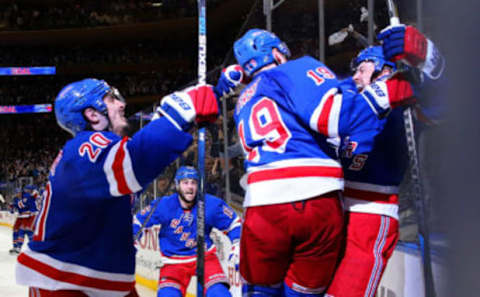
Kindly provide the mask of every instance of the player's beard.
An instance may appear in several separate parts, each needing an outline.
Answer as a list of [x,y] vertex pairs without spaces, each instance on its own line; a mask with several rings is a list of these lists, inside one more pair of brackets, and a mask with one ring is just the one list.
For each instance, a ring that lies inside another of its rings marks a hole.
[[190,209],[195,205],[197,198],[196,200],[196,195],[193,200],[190,201],[186,199],[186,197],[184,195],[183,191],[179,190],[178,191],[178,195],[183,202],[188,205],[188,209]]

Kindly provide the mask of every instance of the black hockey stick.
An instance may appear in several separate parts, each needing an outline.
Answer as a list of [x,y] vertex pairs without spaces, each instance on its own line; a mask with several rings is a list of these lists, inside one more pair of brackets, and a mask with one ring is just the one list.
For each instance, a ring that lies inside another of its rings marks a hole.
[[[427,219],[428,217],[428,211],[425,206],[425,203],[423,187],[420,176],[419,162],[416,144],[414,128],[411,107],[409,107],[404,110],[404,124],[410,163],[410,173],[413,186],[413,194],[418,226],[420,235],[419,242],[423,263],[423,270],[425,285],[425,297],[434,297],[436,296],[435,292],[431,259],[430,236]],[[396,25],[400,24],[397,7],[395,5],[394,0],[386,0],[390,19],[390,25]]]
[[[197,297],[204,296],[204,283],[205,247],[205,195],[204,191],[205,177],[205,127],[200,127],[198,133],[198,167],[200,182],[197,197],[197,264],[196,268],[197,282]],[[198,12],[198,84],[206,84],[206,53],[207,47],[206,22],[206,5],[205,0],[197,0]]]

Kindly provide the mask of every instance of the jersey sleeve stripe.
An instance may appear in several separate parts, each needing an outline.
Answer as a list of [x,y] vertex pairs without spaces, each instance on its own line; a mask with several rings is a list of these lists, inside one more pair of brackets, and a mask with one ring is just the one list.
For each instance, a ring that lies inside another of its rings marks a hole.
[[125,153],[124,144],[126,140],[126,138],[124,138],[120,143],[114,159],[112,167],[115,179],[117,183],[117,188],[118,192],[120,195],[124,195],[129,193],[129,190],[124,171],[123,166],[123,165],[125,158]]
[[317,131],[322,134],[328,136],[328,124],[331,110],[333,103],[333,99],[334,99],[333,95],[326,99],[326,101],[324,104],[317,123]]
[[342,102],[342,96],[341,94],[337,94],[335,95],[334,96],[329,119],[328,120],[328,136],[331,137],[338,137],[339,135],[338,130],[340,114]]
[[278,179],[283,179],[301,177],[310,177],[314,176],[323,177],[330,177],[343,178],[343,170],[339,167],[315,166],[300,166],[296,167],[288,167],[275,169],[271,169],[253,172],[249,173],[248,178],[248,184],[269,180]]
[[33,238],[36,241],[43,241],[45,238],[45,233],[47,214],[49,211],[52,193],[51,192],[51,186],[50,182],[48,182],[45,189],[45,196],[44,200],[43,205],[39,214],[39,219],[36,225],[35,232]]
[[134,174],[131,159],[128,150],[126,146],[128,138],[126,137],[113,146],[108,155],[104,165],[104,170],[109,184],[110,194],[113,196],[121,196],[141,190],[141,188]]
[[338,136],[338,121],[340,113],[341,101],[341,95],[334,95],[338,92],[336,88],[332,88],[321,98],[319,105],[315,109],[310,119],[310,128],[326,136],[330,137],[334,137]]

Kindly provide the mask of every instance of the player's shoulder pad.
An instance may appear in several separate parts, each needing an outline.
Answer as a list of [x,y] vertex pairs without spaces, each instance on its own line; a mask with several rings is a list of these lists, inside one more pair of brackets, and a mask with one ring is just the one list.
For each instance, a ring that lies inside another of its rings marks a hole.
[[273,69],[269,74],[275,80],[279,82],[283,90],[288,93],[290,98],[295,100],[314,96],[318,96],[322,97],[325,92],[338,86],[339,82],[334,72],[321,62],[309,56],[305,56],[295,60],[291,60]]
[[159,199],[165,203],[171,203],[171,201],[176,201],[178,198],[178,193],[175,192],[175,193],[168,195],[160,197],[157,197],[154,201],[158,199]]
[[297,59],[291,60],[272,69],[265,72],[270,76],[276,77],[282,73],[288,76],[293,77],[297,77],[300,73],[302,78],[305,76],[305,72],[310,69],[314,69],[318,67],[325,66],[324,64],[317,60],[309,56],[305,56]]
[[209,203],[221,204],[225,204],[224,200],[216,196],[206,193],[205,195],[205,199],[208,200]]

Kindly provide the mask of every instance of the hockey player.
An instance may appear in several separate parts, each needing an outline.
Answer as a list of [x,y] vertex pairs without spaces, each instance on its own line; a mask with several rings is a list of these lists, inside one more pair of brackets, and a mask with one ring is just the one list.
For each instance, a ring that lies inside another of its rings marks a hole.
[[16,271],[17,283],[30,286],[30,296],[89,296],[104,297],[137,296],[134,285],[135,254],[132,236],[131,194],[142,190],[191,144],[192,136],[186,132],[194,122],[210,122],[216,119],[218,108],[211,86],[197,86],[174,93],[162,98],[160,111],[164,116],[152,121],[129,139],[125,134],[128,123],[124,115],[126,103],[117,90],[102,80],[89,78],[69,84],[62,89],[55,100],[55,114],[59,125],[75,137],[68,141],[52,164],[44,198],[35,229],[33,240],[19,256]]
[[[184,297],[191,278],[196,273],[196,253],[197,207],[196,200],[199,178],[198,172],[194,167],[182,166],[177,171],[175,176],[176,192],[169,196],[162,197],[160,201],[154,200],[151,205],[158,203],[145,227],[160,224],[159,243],[164,265],[161,269],[157,297]],[[241,224],[238,216],[224,201],[217,197],[205,193],[205,231],[208,235],[214,227],[223,232],[228,236],[232,244],[232,253],[238,251]],[[207,297],[219,297],[230,296],[228,280],[216,255],[216,249],[210,237],[205,236],[205,284]],[[149,207],[134,217],[134,233],[135,235],[151,212]]]
[[15,220],[13,227],[12,234],[12,249],[8,250],[10,254],[19,254],[21,246],[19,246],[19,238],[20,226],[21,220],[19,220],[18,211],[19,213],[18,206],[18,202],[20,201],[22,192],[20,188],[16,188],[15,191],[14,195],[11,202],[9,204],[9,210],[11,214],[17,214]]
[[28,236],[30,242],[33,237],[33,232],[35,221],[36,216],[38,213],[38,207],[37,202],[39,199],[39,195],[38,191],[34,185],[29,184],[24,187],[24,191],[23,195],[25,207],[26,208],[25,215],[25,220],[22,227],[24,234]]
[[[244,294],[250,296],[321,296],[332,277],[343,237],[343,214],[338,195],[343,188],[343,172],[337,153],[339,138],[347,135],[352,139],[373,143],[373,138],[382,128],[380,118],[386,115],[392,107],[403,104],[413,96],[410,84],[399,76],[381,81],[359,93],[340,83],[333,72],[324,64],[308,56],[287,62],[290,53],[286,45],[274,34],[260,29],[252,29],[234,43],[234,51],[237,60],[252,81],[241,93],[234,112],[237,131],[245,152],[245,165],[248,176],[246,194],[244,202],[245,214],[240,246],[240,273],[245,282],[243,286]],[[371,147],[363,146],[367,152]]]
[[[342,161],[345,177],[344,203],[346,211],[346,244],[340,262],[326,296],[335,297],[371,297],[375,296],[382,274],[398,240],[398,195],[399,187],[409,163],[402,108],[394,109],[384,120],[384,130],[376,137],[373,150],[368,153],[356,153],[356,149],[363,144],[350,141],[342,156]],[[384,42],[384,46],[388,52],[396,44],[406,44],[388,58],[403,54],[410,65],[418,67],[422,72],[427,85],[422,87],[429,88],[428,84],[434,83],[442,74],[444,62],[434,45],[413,27],[407,27],[407,31],[394,38],[390,38],[392,31],[406,27],[401,26],[387,29],[379,37],[391,39]],[[395,65],[386,58],[381,45],[363,49],[353,61],[354,74],[350,82],[355,84],[360,90],[365,88],[380,77],[391,74],[395,69]]]
[[28,237],[31,242],[33,233],[33,228],[35,221],[35,216],[37,213],[37,207],[35,201],[36,196],[33,196],[32,192],[34,189],[34,185],[26,185],[23,191],[19,190],[16,197],[14,199],[12,207],[18,214],[14,225],[13,232],[13,248],[9,252],[12,254],[19,254],[22,247],[26,236]]

